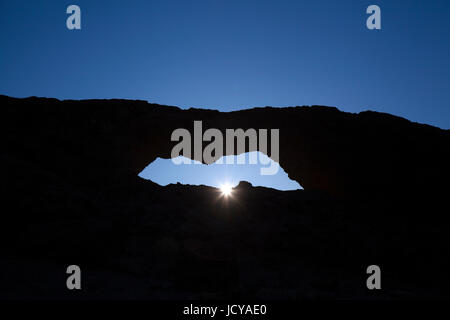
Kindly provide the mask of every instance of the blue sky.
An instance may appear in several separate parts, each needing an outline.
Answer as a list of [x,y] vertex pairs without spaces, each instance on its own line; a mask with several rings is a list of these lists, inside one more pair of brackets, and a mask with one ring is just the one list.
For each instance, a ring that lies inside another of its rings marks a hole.
[[[250,164],[249,153],[245,153],[245,164],[237,164],[237,156],[227,156],[223,157],[211,165],[202,164],[197,161],[193,161],[188,164],[174,164],[171,159],[163,159],[159,158],[149,165],[141,172],[139,176],[151,180],[161,185],[180,182],[185,184],[198,185],[202,184],[217,187],[228,184],[234,187],[241,181],[250,181],[255,186],[263,186],[283,190],[293,190],[302,188],[300,184],[288,178],[287,174],[283,169],[278,166],[278,170],[274,170],[275,175],[260,175],[260,168],[269,166],[260,163],[267,163],[271,160],[267,156],[256,151],[257,157],[263,157],[258,159],[258,163]],[[233,164],[227,164],[228,158],[234,158]],[[224,163],[216,163],[222,160]]]
[[[41,96],[65,99],[118,98],[141,99],[161,104],[219,109],[225,111],[258,106],[330,105],[349,112],[358,112],[369,109],[399,115],[415,121],[450,129],[450,1],[392,0],[387,1],[275,0],[190,0],[102,1],[98,0],[50,1],[2,1],[0,5],[0,93],[16,97]],[[67,30],[66,25],[66,7],[75,3],[81,7],[81,30]],[[381,8],[381,30],[367,30],[365,9],[373,3]]]

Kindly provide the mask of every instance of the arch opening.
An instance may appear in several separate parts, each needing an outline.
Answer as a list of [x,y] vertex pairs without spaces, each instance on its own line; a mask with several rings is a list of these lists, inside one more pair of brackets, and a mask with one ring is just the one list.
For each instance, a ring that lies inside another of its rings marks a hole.
[[[204,185],[219,188],[225,184],[234,187],[241,181],[246,181],[250,183],[254,186],[261,186],[286,191],[304,189],[297,181],[289,179],[288,175],[281,166],[266,155],[258,151],[254,151],[238,155],[223,156],[215,162],[208,165],[180,156],[173,159],[163,159],[159,157],[140,172],[138,176],[164,186],[175,183],[179,183],[189,185]],[[261,174],[263,168],[271,167],[276,169],[273,174]],[[256,163],[249,160],[251,159],[257,159]]]

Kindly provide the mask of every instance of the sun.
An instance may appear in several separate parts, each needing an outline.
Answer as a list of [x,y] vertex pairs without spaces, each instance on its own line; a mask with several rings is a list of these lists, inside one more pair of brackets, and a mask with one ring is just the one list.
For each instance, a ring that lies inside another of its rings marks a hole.
[[222,184],[220,187],[221,192],[223,196],[227,197],[231,195],[232,191],[232,186],[230,184],[226,183],[227,184]]

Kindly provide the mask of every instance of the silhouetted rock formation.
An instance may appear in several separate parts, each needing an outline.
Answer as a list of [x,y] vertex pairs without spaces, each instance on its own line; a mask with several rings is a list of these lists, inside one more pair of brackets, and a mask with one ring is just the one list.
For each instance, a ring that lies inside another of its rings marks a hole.
[[411,122],[395,116],[368,111],[357,114],[345,113],[329,107],[261,108],[226,113],[200,109],[181,110],[177,108],[150,104],[144,101],[118,100],[91,100],[77,101],[36,98],[18,99],[1,96],[2,112],[1,123],[8,155],[17,152],[65,177],[84,183],[95,183],[108,180],[136,179],[136,175],[157,157],[169,158],[173,144],[170,140],[172,131],[177,128],[193,129],[193,120],[203,120],[203,130],[212,127],[221,129],[230,128],[280,128],[280,163],[291,179],[298,181],[305,189],[326,191],[336,195],[348,195],[381,193],[386,194],[427,189],[439,191],[443,181],[448,181],[450,157],[449,153],[450,137],[449,131]]
[[251,189],[253,187],[252,184],[246,181],[240,181],[237,186],[233,188],[239,190],[244,189],[242,190]]
[[[76,298],[200,298],[204,297],[285,298],[326,297],[337,298],[374,297],[385,298],[432,297],[448,295],[443,289],[450,283],[446,255],[450,245],[446,221],[448,207],[445,183],[449,180],[449,131],[375,112],[345,113],[330,107],[261,108],[227,113],[194,109],[186,110],[139,101],[121,100],[63,101],[39,98],[17,99],[0,95],[2,142],[0,164],[2,168],[2,222],[0,226],[0,271],[3,276],[0,296],[8,298],[73,298],[74,294],[65,289],[65,267],[70,264],[81,264],[86,280],[85,289]],[[280,163],[291,178],[297,180],[306,190],[282,192],[241,182],[230,199],[223,199],[217,189],[203,186],[170,185],[166,187],[138,178],[138,173],[157,157],[169,158],[172,147],[170,136],[175,128],[192,128],[194,120],[203,120],[203,128],[280,128]],[[365,286],[365,270],[369,264],[380,264],[383,274],[383,292],[369,292]]]

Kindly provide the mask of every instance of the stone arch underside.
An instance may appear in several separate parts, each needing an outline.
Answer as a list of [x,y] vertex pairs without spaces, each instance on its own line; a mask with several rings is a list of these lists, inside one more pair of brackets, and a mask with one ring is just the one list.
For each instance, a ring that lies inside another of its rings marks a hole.
[[342,112],[335,108],[318,106],[308,107],[275,108],[267,107],[225,113],[211,110],[196,109],[182,110],[178,108],[151,104],[144,101],[124,100],[87,100],[77,101],[36,98],[18,99],[2,96],[3,116],[1,122],[8,152],[28,153],[28,158],[81,183],[121,182],[136,179],[139,172],[158,157],[170,158],[172,148],[176,142],[171,142],[171,132],[178,128],[185,128],[192,132],[195,119],[203,122],[203,131],[209,128],[219,128],[225,136],[226,128],[280,129],[280,164],[292,179],[300,183],[305,190],[321,190],[337,196],[350,196],[364,194],[390,194],[401,191],[406,192],[423,188],[434,189],[449,178],[449,131],[419,124],[392,115],[373,112],[354,114]]

